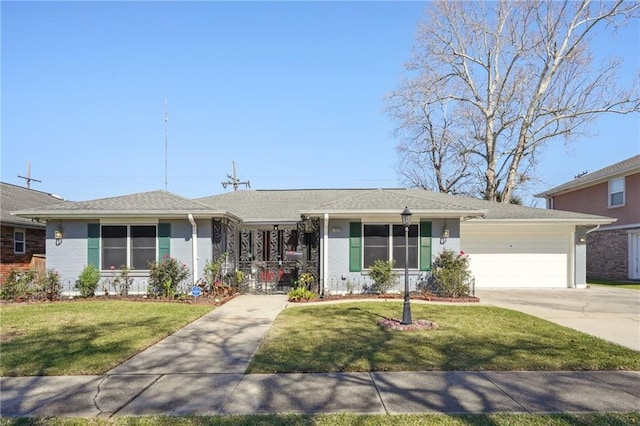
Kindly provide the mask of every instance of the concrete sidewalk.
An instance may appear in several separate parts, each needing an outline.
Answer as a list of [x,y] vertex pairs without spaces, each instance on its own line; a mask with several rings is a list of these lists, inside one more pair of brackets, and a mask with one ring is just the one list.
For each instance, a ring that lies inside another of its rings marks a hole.
[[172,335],[101,376],[39,377],[0,377],[0,417],[40,416],[98,417],[156,415],[197,415],[287,413],[474,413],[635,412],[640,406],[640,372],[430,372],[294,374],[267,374],[245,375],[246,368],[273,321],[287,303],[284,296],[239,296]]
[[158,415],[208,415],[294,413],[333,413],[342,412],[375,414],[424,413],[506,413],[635,412],[640,406],[640,372],[407,372],[381,373],[284,374],[140,374],[93,376],[1,378],[2,400],[0,411],[1,417],[49,416],[100,417]]

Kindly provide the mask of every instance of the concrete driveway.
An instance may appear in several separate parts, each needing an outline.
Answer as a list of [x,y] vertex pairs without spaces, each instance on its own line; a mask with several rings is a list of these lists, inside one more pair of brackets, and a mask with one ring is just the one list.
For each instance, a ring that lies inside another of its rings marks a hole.
[[491,305],[516,310],[551,321],[558,324],[640,351],[640,291],[636,290],[612,288],[596,286],[584,289],[477,289],[476,294],[480,299],[480,304]]

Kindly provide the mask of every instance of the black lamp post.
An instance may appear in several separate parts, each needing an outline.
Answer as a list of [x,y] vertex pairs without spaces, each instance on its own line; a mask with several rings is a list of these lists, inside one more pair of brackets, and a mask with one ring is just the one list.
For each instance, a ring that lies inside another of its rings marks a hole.
[[403,316],[401,324],[405,325],[412,324],[411,312],[410,305],[409,286],[408,269],[409,257],[408,240],[410,221],[412,213],[410,211],[406,206],[401,214],[402,220],[405,230],[405,286],[404,295]]

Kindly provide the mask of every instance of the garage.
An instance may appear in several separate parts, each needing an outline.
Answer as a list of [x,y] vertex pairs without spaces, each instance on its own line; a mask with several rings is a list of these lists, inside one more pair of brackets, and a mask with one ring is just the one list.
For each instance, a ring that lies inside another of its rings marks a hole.
[[572,280],[573,256],[573,232],[574,226],[524,223],[495,224],[470,222],[462,223],[461,242],[462,250],[469,256],[471,270],[475,277],[476,288],[567,288]]

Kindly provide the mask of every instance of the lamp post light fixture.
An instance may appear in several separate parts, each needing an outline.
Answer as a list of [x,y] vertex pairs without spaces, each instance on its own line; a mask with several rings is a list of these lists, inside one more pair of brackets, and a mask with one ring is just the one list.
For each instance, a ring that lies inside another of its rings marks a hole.
[[405,325],[412,324],[411,311],[410,306],[409,283],[408,271],[409,257],[408,240],[409,232],[409,228],[412,214],[407,206],[401,213],[402,221],[405,231],[405,286],[404,293],[403,316],[401,324]]

